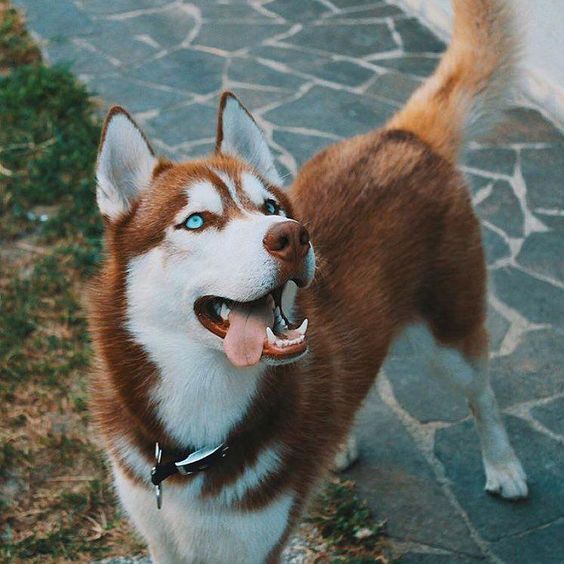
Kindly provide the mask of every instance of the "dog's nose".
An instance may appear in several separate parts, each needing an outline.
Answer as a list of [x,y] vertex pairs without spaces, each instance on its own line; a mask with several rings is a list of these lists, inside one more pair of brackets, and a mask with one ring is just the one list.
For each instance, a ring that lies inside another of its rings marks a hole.
[[263,243],[267,251],[273,256],[283,261],[296,263],[305,257],[310,247],[309,238],[309,234],[305,227],[295,221],[284,221],[273,225],[268,231],[263,239]]

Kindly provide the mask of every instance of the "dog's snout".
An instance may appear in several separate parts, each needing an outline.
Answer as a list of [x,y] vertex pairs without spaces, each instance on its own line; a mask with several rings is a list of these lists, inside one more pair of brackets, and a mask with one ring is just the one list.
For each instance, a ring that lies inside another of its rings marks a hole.
[[286,221],[274,224],[266,234],[263,240],[264,245],[267,251],[274,257],[286,262],[297,262],[305,257],[310,247],[309,238],[309,234],[306,228],[296,221]]

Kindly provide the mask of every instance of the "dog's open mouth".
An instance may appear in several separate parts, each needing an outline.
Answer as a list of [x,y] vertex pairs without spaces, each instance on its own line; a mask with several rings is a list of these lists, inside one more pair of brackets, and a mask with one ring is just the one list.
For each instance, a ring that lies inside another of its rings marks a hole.
[[224,340],[224,349],[227,356],[234,365],[240,367],[252,366],[258,363],[263,356],[279,362],[288,362],[302,355],[307,349],[307,319],[299,326],[290,324],[282,309],[281,300],[283,285],[258,299],[248,302],[238,302],[225,298],[213,296],[206,296],[197,300],[194,307],[196,315],[204,327]]

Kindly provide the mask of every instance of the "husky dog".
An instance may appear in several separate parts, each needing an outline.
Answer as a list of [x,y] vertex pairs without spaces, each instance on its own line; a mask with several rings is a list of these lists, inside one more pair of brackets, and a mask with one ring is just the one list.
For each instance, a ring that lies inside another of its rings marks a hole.
[[437,69],[384,128],[337,143],[320,152],[302,168],[289,192],[285,192],[261,129],[233,94],[225,93],[220,102],[216,150],[207,158],[179,163],[157,158],[144,135],[124,109],[115,106],[106,119],[97,164],[97,201],[105,222],[106,259],[91,292],[90,322],[98,363],[92,384],[92,408],[108,453],[121,502],[146,541],[155,562],[276,562],[309,497],[347,437],[356,412],[373,383],[393,340],[404,330],[411,332],[445,384],[451,384],[468,399],[480,435],[487,491],[510,499],[527,496],[526,476],[507,438],[487,376],[486,271],[479,224],[474,214],[465,181],[455,166],[463,143],[491,122],[506,100],[513,73],[516,45],[509,6],[503,0],[455,0],[454,38]]

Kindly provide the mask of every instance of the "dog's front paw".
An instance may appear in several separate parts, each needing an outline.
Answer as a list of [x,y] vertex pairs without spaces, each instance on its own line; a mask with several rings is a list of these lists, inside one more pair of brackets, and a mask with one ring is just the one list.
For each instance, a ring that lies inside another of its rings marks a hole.
[[527,480],[526,475],[519,460],[514,455],[506,461],[497,463],[485,462],[486,483],[485,489],[489,494],[499,495],[504,498],[514,500],[527,497],[528,493]]
[[341,447],[334,460],[334,470],[337,472],[341,472],[349,468],[358,458],[358,449],[355,436],[351,434],[346,441]]

